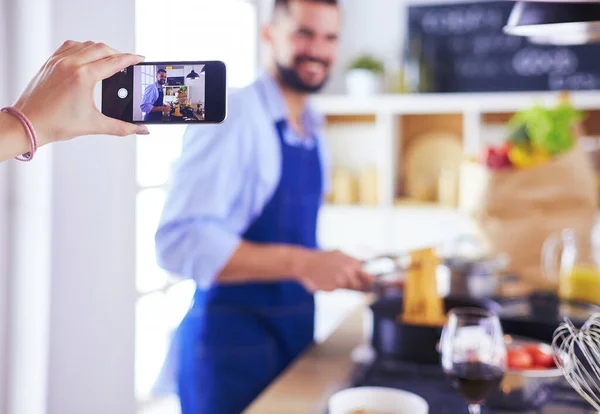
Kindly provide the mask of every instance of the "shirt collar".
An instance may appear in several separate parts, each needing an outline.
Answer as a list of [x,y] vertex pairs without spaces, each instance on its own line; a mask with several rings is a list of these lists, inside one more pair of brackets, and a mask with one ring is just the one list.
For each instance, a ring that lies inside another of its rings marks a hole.
[[[257,82],[263,93],[263,99],[268,115],[274,123],[284,120],[287,120],[289,113],[280,88],[273,76],[264,71],[258,78]],[[324,126],[324,117],[313,108],[308,102],[301,118],[307,129],[307,133],[314,133]]]

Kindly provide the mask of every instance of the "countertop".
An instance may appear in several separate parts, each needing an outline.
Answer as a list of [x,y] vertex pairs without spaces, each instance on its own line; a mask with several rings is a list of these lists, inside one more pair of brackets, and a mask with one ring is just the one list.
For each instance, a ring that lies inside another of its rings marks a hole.
[[315,345],[300,357],[265,390],[243,414],[321,414],[326,410],[329,397],[340,389],[345,387],[354,367],[351,357],[352,351],[364,342],[364,325],[366,308],[368,300],[363,304],[358,306],[324,342]]

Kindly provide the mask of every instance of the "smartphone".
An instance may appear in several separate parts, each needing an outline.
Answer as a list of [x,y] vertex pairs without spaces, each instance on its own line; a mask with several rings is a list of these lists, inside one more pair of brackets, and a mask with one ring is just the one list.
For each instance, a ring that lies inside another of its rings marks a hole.
[[147,124],[210,124],[221,123],[226,119],[227,111],[226,84],[226,65],[219,61],[196,61],[194,62],[144,62],[124,69],[102,82],[102,113],[107,116],[132,123]]

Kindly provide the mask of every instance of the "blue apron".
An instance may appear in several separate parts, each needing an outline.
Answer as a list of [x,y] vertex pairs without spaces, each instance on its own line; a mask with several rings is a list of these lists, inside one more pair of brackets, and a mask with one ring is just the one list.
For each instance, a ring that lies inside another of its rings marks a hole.
[[[162,112],[160,111],[158,112],[151,112],[145,115],[144,120],[147,121],[161,121],[162,119]],[[154,107],[160,106],[164,106],[164,95],[162,87],[155,85],[159,91],[159,93],[158,97],[154,103],[153,104]]]
[[[283,281],[274,283],[254,283],[230,285],[216,285],[207,290],[196,290],[194,304],[180,325],[178,332],[180,339],[178,385],[182,414],[239,414],[300,354],[314,341],[314,297],[300,284],[294,281]],[[281,144],[282,160],[280,181],[273,195],[260,216],[251,225],[243,236],[245,240],[257,243],[281,243],[316,248],[316,228],[318,212],[322,201],[322,173],[317,145],[310,149],[288,145],[283,138],[288,124],[283,121],[276,124]]]

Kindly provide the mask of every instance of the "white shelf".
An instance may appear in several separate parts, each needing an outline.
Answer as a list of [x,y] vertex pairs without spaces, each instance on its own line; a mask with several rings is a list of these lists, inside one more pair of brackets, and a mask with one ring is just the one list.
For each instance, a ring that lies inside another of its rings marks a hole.
[[327,214],[345,214],[386,215],[389,217],[399,214],[412,213],[421,213],[458,214],[462,214],[458,208],[448,207],[434,203],[421,203],[417,202],[411,203],[407,202],[390,206],[386,205],[371,206],[367,205],[362,205],[324,204],[321,211]]
[[[376,165],[379,173],[380,206],[360,206],[326,205],[320,216],[320,235],[324,246],[334,248],[338,246],[356,254],[369,250],[380,251],[426,245],[475,231],[476,227],[469,213],[473,208],[480,192],[484,185],[478,174],[477,166],[461,168],[459,181],[460,191],[459,204],[462,209],[453,209],[431,204],[409,204],[395,205],[397,172],[402,166],[401,143],[406,137],[402,135],[403,114],[463,114],[463,147],[466,157],[477,156],[486,145],[497,145],[507,134],[506,125],[486,125],[481,114],[490,113],[516,112],[537,103],[550,106],[557,105],[560,96],[558,92],[541,93],[432,94],[408,95],[386,95],[358,98],[342,95],[323,95],[313,98],[316,109],[326,115],[350,115],[348,122],[333,122],[325,128],[324,135],[329,144],[333,165],[356,171],[366,167]],[[571,92],[570,99],[573,105],[582,110],[600,109],[600,91]],[[374,122],[363,122],[359,119],[352,119],[352,115],[375,115]],[[591,139],[585,142],[595,148],[600,145],[597,140]],[[470,177],[468,184],[462,177]]]
[[[482,113],[491,113],[514,112],[537,103],[545,105],[553,105],[558,102],[559,92],[516,92],[514,93],[481,93],[439,94],[387,95],[359,98],[342,95],[319,95],[313,98],[313,102],[317,110],[327,115],[350,115],[373,114],[426,114],[459,113],[471,111]],[[571,92],[570,99],[575,107],[584,110],[600,109],[600,91]]]

